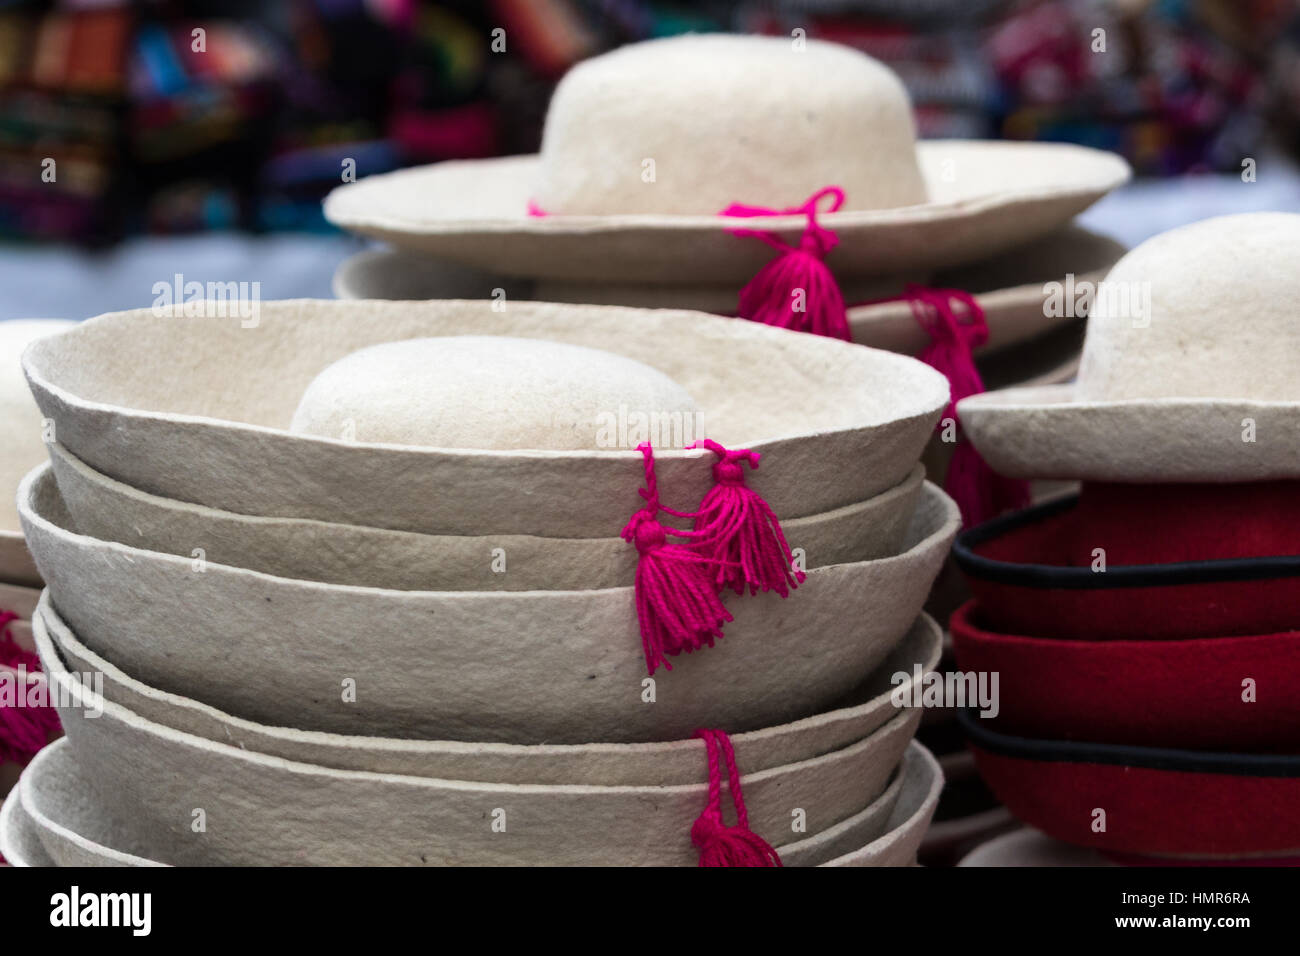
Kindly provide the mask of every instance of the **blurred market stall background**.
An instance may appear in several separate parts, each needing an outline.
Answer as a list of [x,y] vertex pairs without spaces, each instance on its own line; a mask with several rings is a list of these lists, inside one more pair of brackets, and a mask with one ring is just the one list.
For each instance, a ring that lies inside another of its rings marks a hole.
[[[788,34],[794,29],[861,48],[895,67],[912,91],[923,136],[1068,140],[1125,154],[1143,179],[1089,212],[1083,222],[1132,244],[1171,225],[1234,209],[1300,207],[1300,182],[1292,159],[1300,149],[1300,10],[1294,0],[814,0],[668,3],[627,0],[494,0],[451,2],[404,0],[268,0],[92,2],[0,0],[0,319],[36,315],[76,317],[148,303],[151,283],[174,272],[262,281],[262,296],[329,295],[329,276],[359,241],[334,233],[321,218],[319,199],[350,170],[360,177],[409,164],[535,151],[552,84],[573,62],[626,42],[696,29]],[[1253,181],[1243,190],[1243,162],[1252,164]]]

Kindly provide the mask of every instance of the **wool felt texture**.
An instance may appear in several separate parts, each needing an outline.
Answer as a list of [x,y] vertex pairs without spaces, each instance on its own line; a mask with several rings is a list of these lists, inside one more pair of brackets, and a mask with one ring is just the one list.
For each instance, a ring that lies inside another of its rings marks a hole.
[[[0,457],[0,581],[14,584],[39,586],[40,579],[23,541],[12,496],[21,478],[46,457],[42,419],[22,374],[20,355],[27,345],[39,338],[56,334],[74,326],[73,321],[54,319],[19,319],[0,322],[0,448],[4,449]],[[0,610],[7,609],[1,599]]]
[[[78,767],[104,809],[121,820],[131,838],[148,842],[150,858],[178,865],[696,865],[698,854],[690,839],[691,824],[705,804],[707,784],[640,787],[555,786],[490,784],[329,769],[268,756],[171,730],[104,700],[101,715],[90,719],[75,702],[80,681],[52,654],[44,665],[59,688],[60,717]],[[835,753],[741,777],[752,830],[778,846],[790,842],[791,810],[804,808],[810,828],[820,831],[860,812],[884,791],[911,738],[919,715],[900,714],[874,734]],[[207,811],[208,832],[193,834],[190,813],[198,805]],[[492,829],[504,813],[506,837]]]
[[[337,584],[410,590],[580,590],[633,584],[638,553],[621,538],[548,538],[518,535],[431,535],[304,519],[247,516],[150,495],[97,473],[54,443],[48,449],[60,492],[77,530],[87,535],[155,551],[191,556],[195,548],[202,548],[205,560],[275,575]],[[890,556],[900,551],[921,492],[924,469],[919,463],[900,484],[861,503],[782,523],[791,546],[802,549],[807,567]]]
[[[536,203],[550,214],[604,216],[622,214],[713,215],[736,200],[790,207],[829,183],[838,183],[850,196],[849,209],[885,209],[924,203],[927,193],[914,152],[915,127],[908,95],[899,78],[885,65],[846,46],[814,40],[797,49],[786,38],[721,35],[687,35],[628,45],[576,65],[557,85],[548,110],[542,143]],[[648,184],[642,177],[644,158],[653,157],[664,172]]]
[[781,861],[784,866],[806,867],[824,865],[829,861],[861,849],[865,845],[885,836],[888,832],[908,776],[908,758],[911,753],[910,745],[893,777],[884,792],[861,812],[811,836],[786,844],[781,850]]
[[[852,342],[911,355],[919,353],[929,342],[905,302],[867,302],[898,295],[907,282],[970,291],[984,312],[990,335],[974,354],[986,359],[1019,344],[1037,343],[1032,351],[1006,358],[1007,367],[980,365],[986,388],[1035,383],[1043,373],[1026,374],[1023,366],[1044,366],[1033,361],[1048,331],[1080,324],[1088,303],[1076,295],[1072,308],[1056,308],[1054,283],[1061,287],[1061,302],[1067,302],[1066,285],[1073,280],[1075,290],[1100,282],[1125,250],[1121,243],[1075,226],[1068,226],[1040,240],[968,266],[933,273],[842,281]],[[533,282],[469,268],[402,250],[368,249],[345,260],[334,274],[333,287],[338,298],[412,300],[506,296],[507,301],[518,299],[655,308],[687,309],[729,315],[737,309],[736,285],[679,285],[548,281]],[[1072,348],[1075,358],[1082,341],[1081,327]],[[1051,378],[1051,382],[1065,382],[1071,375]]]
[[1289,305],[1298,288],[1292,264],[1300,247],[1300,214],[1254,213],[1209,219],[1163,233],[1129,251],[1112,269],[1092,309],[1077,384],[1000,390],[964,399],[957,406],[964,428],[981,454],[1000,473],[1021,478],[1066,478],[1118,482],[1221,482],[1300,478],[1300,381],[1294,373],[1300,338]]
[[689,394],[660,371],[628,357],[585,347],[534,339],[476,336],[444,336],[375,344],[343,357],[324,369],[308,385],[288,427],[293,434],[340,437],[367,443],[507,450],[543,449],[573,450],[602,448],[602,434],[615,431],[602,424],[601,415],[624,408],[629,415],[662,416],[687,422],[700,411]]
[[955,612],[950,623],[959,670],[999,673],[999,726],[1012,733],[1054,739],[1101,742],[1122,740],[1135,745],[1212,750],[1248,749],[1254,752],[1300,752],[1300,631],[1258,635],[1176,640],[1066,640],[999,633],[982,628],[980,608],[972,601]]
[[0,859],[14,867],[51,867],[55,865],[40,842],[36,826],[22,809],[18,791],[14,789],[0,807]]
[[[1064,497],[986,522],[958,536],[952,554],[978,601],[983,626],[1002,633],[1087,641],[1209,638],[1282,632],[1300,629],[1300,555],[1279,555],[1126,565],[1109,554],[1112,547],[1122,554],[1174,554],[1205,549],[1222,554],[1257,546],[1262,534],[1248,531],[1235,542],[1233,528],[1220,522],[1221,536],[1181,532],[1175,540],[1156,544],[1117,524],[1104,539],[1094,539],[1086,524],[1073,525],[1074,497]],[[1089,564],[1067,563],[1098,546],[1107,547],[1107,571],[1094,573]],[[1160,522],[1160,529],[1173,531],[1173,519]],[[1134,517],[1134,529],[1152,524]],[[1247,524],[1263,533],[1264,525],[1257,520]],[[1227,490],[1224,497],[1230,501],[1237,492]],[[1275,547],[1294,547],[1279,539]]]
[[[487,302],[333,302],[305,300],[261,303],[256,328],[242,328],[238,317],[183,318],[184,307],[160,316],[148,308],[91,319],[64,336],[36,343],[24,358],[36,400],[58,424],[58,441],[96,471],[153,494],[246,514],[316,519],[435,534],[511,533],[561,537],[605,537],[617,534],[638,506],[642,466],[633,422],[622,451],[501,451],[372,445],[293,434],[285,430],[305,390],[322,368],[360,348],[381,342],[466,333],[543,339],[600,348],[648,363],[694,395],[711,438],[730,448],[751,448],[765,456],[747,482],[785,521],[865,500],[901,482],[917,461],[949,393],[942,375],[908,357],[750,323],[691,313],[516,302],[500,314]],[[713,486],[711,452],[654,449],[665,503],[689,509]]]
[[[1059,840],[1101,851],[1150,855],[1241,856],[1282,853],[1300,845],[1300,820],[1293,811],[1300,794],[1300,757],[1086,743],[1014,736],[989,727],[990,722],[964,710],[958,717],[970,739],[980,772],[995,793],[1019,819]],[[1105,832],[1094,832],[1095,809],[1105,810]]]
[[996,836],[972,850],[956,864],[960,867],[1108,867],[1117,865],[1097,851],[1064,843],[1030,827],[1020,827],[1010,832]]
[[[336,188],[324,201],[325,218],[347,231],[386,242],[395,247],[489,271],[560,280],[641,283],[744,283],[768,260],[771,251],[756,243],[744,243],[724,230],[734,222],[714,215],[527,216],[526,209],[541,169],[536,156],[516,156],[496,159],[446,162],[373,176]],[[946,140],[916,142],[916,156],[930,195],[929,202],[888,210],[844,210],[818,218],[841,239],[826,261],[838,277],[869,276],[964,265],[1048,235],[1131,177],[1129,166],[1115,154],[1069,144]],[[806,223],[803,216],[779,216],[763,224],[796,244]],[[945,181],[946,169],[963,171]]]
[[884,835],[864,847],[827,862],[824,866],[882,867],[915,866],[918,849],[936,808],[944,782],[938,763],[922,745],[914,741],[910,746],[903,762],[904,785]]
[[[881,64],[847,48],[812,41],[797,51],[787,39],[704,35],[630,45],[580,64],[559,85],[546,118],[541,155],[443,164],[363,179],[335,190],[325,199],[325,216],[340,227],[408,248],[511,274],[606,281],[747,281],[771,255],[763,246],[727,234],[738,222],[718,215],[733,204],[790,210],[824,187],[838,186],[847,194],[844,208],[824,221],[841,239],[829,263],[840,277],[970,261],[1049,233],[1130,176],[1119,157],[1082,148],[1043,144],[942,141],[917,144],[910,106],[900,81]],[[798,245],[803,216],[776,216],[770,222],[786,243]]]
[[[25,812],[17,794],[0,809],[0,852],[10,851],[9,861],[17,866],[151,866],[166,865],[116,848],[130,838],[105,818],[104,811],[82,779],[65,741],[44,750],[28,775],[27,788],[33,802],[44,810],[44,819],[39,825]],[[872,866],[910,865],[924,823],[926,806],[936,781],[941,781],[937,767],[920,746],[912,744],[886,790],[863,811],[831,828],[785,845],[781,851],[785,866],[845,865]],[[42,844],[48,842],[54,856]]]
[[[811,569],[797,593],[783,601],[773,592],[730,602],[735,618],[723,640],[707,654],[685,656],[655,682],[655,705],[643,703],[644,662],[631,587],[584,591],[476,592],[393,591],[286,579],[210,563],[198,574],[191,559],[136,549],[75,534],[46,465],[23,483],[25,529],[58,613],[88,646],[140,680],[259,722],[342,733],[523,743],[624,742],[686,738],[699,726],[725,726],[735,734],[800,718],[830,704],[864,679],[910,630],[960,521],[952,501],[927,482],[903,552],[892,557]],[[356,680],[356,701],[344,703],[341,681]]]
[[[642,785],[695,782],[700,776],[700,742],[690,739],[639,744],[519,745],[400,739],[329,734],[261,725],[227,715],[205,704],[144,685],[84,646],[45,602],[40,611],[43,654],[56,653],[73,672],[103,674],[103,696],[151,721],[197,736],[278,757],[338,769],[503,783]],[[739,766],[752,773],[830,753],[870,735],[899,713],[891,698],[898,686],[909,693],[916,664],[927,674],[937,662],[939,631],[934,621],[922,615],[904,639],[869,678],[834,709],[787,724],[731,736]],[[909,675],[899,686],[891,679],[899,672]]]
[[1038,544],[1044,551],[1033,555],[1035,562],[1085,568],[1093,562],[1093,548],[1104,547],[1108,565],[1136,565],[1300,555],[1300,481],[1264,481],[1260,482],[1156,485],[1084,482],[1073,506],[1046,518],[1034,531],[1037,541],[1025,541],[1031,534],[1023,530],[986,540],[980,552],[996,560],[1024,560],[1024,548]]
[[66,740],[60,740],[45,749],[32,760],[19,783],[18,792],[22,812],[31,823],[44,854],[54,866],[67,867],[87,866],[104,867],[155,867],[164,865],[148,858],[148,843],[129,837],[130,829],[102,805],[94,803],[91,787],[79,775]]

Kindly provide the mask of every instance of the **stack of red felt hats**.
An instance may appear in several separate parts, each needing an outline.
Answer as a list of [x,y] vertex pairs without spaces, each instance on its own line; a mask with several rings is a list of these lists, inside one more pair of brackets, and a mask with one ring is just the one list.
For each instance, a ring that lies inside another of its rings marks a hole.
[[1300,215],[1264,213],[1210,219],[1157,236],[1122,258],[1096,293],[1077,384],[985,393],[958,405],[964,428],[992,468],[1014,477],[1082,479],[1081,492],[989,521],[960,535],[954,552],[975,597],[952,616],[951,628],[960,669],[998,674],[997,706],[986,717],[968,709],[960,717],[984,780],[1017,817],[1057,838],[1127,862],[1212,861],[1281,862],[1300,857],[1300,327],[1293,309],[1299,289]]

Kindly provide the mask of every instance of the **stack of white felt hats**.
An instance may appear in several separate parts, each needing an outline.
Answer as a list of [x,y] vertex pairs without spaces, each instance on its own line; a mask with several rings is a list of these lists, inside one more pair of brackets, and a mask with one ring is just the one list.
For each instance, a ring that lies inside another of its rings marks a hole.
[[262,302],[252,318],[143,309],[98,317],[27,349],[23,364],[42,413],[57,427],[48,462],[23,479],[17,506],[46,590],[34,617],[34,636],[66,735],[32,762],[0,818],[0,851],[34,864],[901,865],[912,863],[943,784],[937,762],[912,738],[921,716],[906,687],[939,661],[941,630],[921,609],[960,522],[956,504],[924,477],[919,458],[950,395],[942,374],[898,353],[695,312],[513,302],[502,312],[483,301]]
[[[439,164],[371,177],[337,187],[324,206],[332,223],[390,246],[362,251],[339,267],[334,285],[340,298],[489,298],[500,307],[517,299],[700,310],[738,317],[915,355],[946,374],[956,400],[985,388],[1065,382],[1075,374],[1092,288],[1124,251],[1116,242],[1070,224],[1073,217],[1129,178],[1128,166],[1113,154],[1071,145],[981,141],[918,141],[907,90],[888,67],[848,47],[797,37],[689,35],[630,45],[579,64],[560,82],[550,104],[539,155]],[[951,433],[926,455],[932,478],[953,492],[969,524],[1021,503],[1027,489],[977,467],[967,447],[945,478],[957,442]],[[955,433],[957,418],[950,407],[938,427]]]
[[57,721],[38,699],[40,678],[30,623],[40,594],[40,578],[22,537],[14,498],[19,482],[28,471],[46,458],[44,439],[47,429],[23,378],[19,357],[26,345],[37,338],[67,329],[74,323],[52,319],[23,319],[0,322],[0,467],[0,799],[10,790],[23,766],[57,731]]

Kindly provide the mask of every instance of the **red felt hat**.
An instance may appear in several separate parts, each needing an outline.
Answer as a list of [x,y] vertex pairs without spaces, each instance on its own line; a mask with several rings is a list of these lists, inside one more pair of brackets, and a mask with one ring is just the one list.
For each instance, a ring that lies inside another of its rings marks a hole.
[[972,600],[955,611],[950,624],[959,669],[999,674],[997,727],[1011,733],[1044,738],[1100,742],[1120,740],[1137,745],[1194,749],[1300,753],[1300,632],[1169,641],[1096,641],[1043,638],[1001,633],[984,628],[983,608]]
[[[980,603],[983,624],[1004,633],[1082,640],[1206,638],[1300,630],[1300,526],[1300,482],[1264,482],[1238,485],[1088,485],[1079,496],[1059,499],[987,522],[960,534],[953,554]],[[1104,550],[1105,571],[1093,570],[1094,550]]]
[[967,710],[958,715],[971,743],[980,772],[993,791],[1019,819],[1063,841],[1113,854],[1210,858],[1295,857],[1300,838],[1300,756],[1179,750],[1076,742],[1012,736],[988,727],[993,722]]

